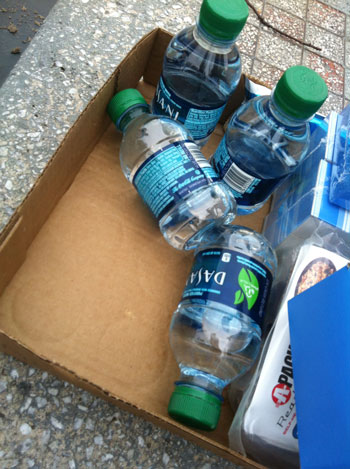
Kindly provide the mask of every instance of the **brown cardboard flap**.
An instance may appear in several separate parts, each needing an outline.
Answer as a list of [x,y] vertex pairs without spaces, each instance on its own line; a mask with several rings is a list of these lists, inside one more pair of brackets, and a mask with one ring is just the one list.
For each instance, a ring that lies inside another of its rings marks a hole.
[[24,260],[26,255],[27,245],[26,234],[23,229],[23,218],[17,214],[16,214],[3,232],[1,237],[0,252],[1,267],[0,270],[0,285],[4,285],[8,283]]
[[[216,432],[210,434],[191,430],[171,420],[167,414],[167,404],[179,371],[169,346],[168,333],[171,316],[180,298],[192,261],[192,254],[174,250],[165,242],[154,219],[120,169],[118,154],[121,136],[108,120],[105,109],[116,88],[121,89],[149,76],[150,72],[144,73],[146,64],[158,61],[158,35],[161,41],[169,39],[168,33],[157,30],[144,38],[132,51],[80,117],[54,156],[50,164],[21,208],[18,221],[0,250],[0,272],[5,260],[16,254],[16,248],[22,246],[14,270],[24,258],[23,254],[29,245],[26,258],[0,298],[0,344],[3,350],[35,365],[40,366],[68,380],[170,429],[246,467],[262,468],[229,450],[227,434],[233,415],[226,401]],[[255,214],[235,221],[261,231],[263,218],[268,210],[267,206]],[[206,156],[210,156],[217,146],[224,129],[219,125],[205,149]],[[138,85],[149,100],[153,95],[154,87],[145,81]],[[4,281],[9,281],[10,271]]]
[[157,85],[162,68],[164,54],[169,43],[172,37],[173,36],[163,29],[158,29],[157,36],[156,40],[155,40],[151,55],[148,62],[143,75],[144,80],[155,87]]
[[[129,88],[135,88],[142,76],[146,73],[145,71],[149,66],[149,62],[154,55],[154,51],[158,46],[158,38],[161,30],[154,30],[147,35],[137,44],[136,44],[132,50],[117,69],[117,76],[115,92],[118,91]],[[160,70],[158,67],[156,70],[159,78]],[[169,33],[166,34],[169,38]]]

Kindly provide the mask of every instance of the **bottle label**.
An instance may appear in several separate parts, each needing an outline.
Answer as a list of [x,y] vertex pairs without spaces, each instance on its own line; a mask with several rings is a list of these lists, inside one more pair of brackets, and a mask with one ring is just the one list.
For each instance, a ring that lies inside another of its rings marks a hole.
[[142,163],[133,176],[132,181],[138,192],[158,220],[159,220],[178,202],[200,188],[208,185],[218,180],[218,176],[203,155],[196,144],[188,140],[183,140],[168,145],[153,154]]
[[251,318],[261,327],[265,312],[265,306],[270,290],[272,282],[272,274],[264,265],[255,259],[234,250],[220,248],[204,250],[197,254],[181,300],[188,300],[196,304],[204,304],[208,301],[213,301],[238,310]]
[[253,206],[266,200],[283,178],[277,178],[265,180],[260,179],[250,174],[243,170],[234,162],[229,154],[224,137],[221,141],[213,157],[215,167],[220,177],[231,189],[239,205]]
[[158,84],[153,102],[153,113],[161,115],[167,115],[176,120],[184,124],[191,133],[192,137],[196,140],[204,139],[212,133],[216,126],[225,107],[225,105],[215,108],[201,107],[193,104],[176,95],[165,83],[163,76],[161,76]]

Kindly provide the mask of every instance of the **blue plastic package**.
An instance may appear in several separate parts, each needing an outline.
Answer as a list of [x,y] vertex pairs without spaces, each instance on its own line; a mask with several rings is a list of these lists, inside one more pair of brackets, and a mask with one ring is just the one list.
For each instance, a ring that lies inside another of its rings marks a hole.
[[328,118],[318,125],[311,138],[309,155],[296,171],[283,182],[274,194],[269,215],[265,219],[264,229],[263,233],[275,248],[283,243],[289,243],[292,238],[297,238],[304,240],[311,235],[320,222],[325,222],[343,233],[350,243],[350,211],[330,202],[329,197],[330,185],[333,163],[333,154],[338,118],[338,114],[332,111]]
[[350,209],[350,105],[348,105],[337,118],[337,126],[334,141],[332,163],[332,171],[330,185],[330,192],[329,196],[330,202],[338,205],[348,210]]
[[290,300],[288,304],[291,343],[298,427],[298,433],[301,469],[350,469],[350,393],[350,343],[349,339],[350,331],[350,271],[348,265],[314,286]]

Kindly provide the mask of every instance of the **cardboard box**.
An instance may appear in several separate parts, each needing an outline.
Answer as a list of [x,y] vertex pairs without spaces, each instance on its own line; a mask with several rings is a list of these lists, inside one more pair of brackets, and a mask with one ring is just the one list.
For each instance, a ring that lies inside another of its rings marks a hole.
[[[181,296],[193,256],[173,249],[164,241],[156,223],[131,184],[127,182],[120,168],[118,154],[121,134],[117,132],[106,113],[107,104],[117,90],[137,86],[150,100],[161,71],[163,54],[171,36],[163,30],[157,29],[146,36],[135,46],[83,112],[64,140],[41,176],[2,234],[0,240],[0,342],[3,351],[54,374],[178,434],[247,468],[259,468],[263,466],[242,457],[228,448],[228,431],[233,415],[226,400],[217,430],[211,434],[192,430],[172,420],[167,413],[167,403],[180,372],[168,344],[168,330],[171,317]],[[268,206],[257,213],[235,221],[260,231]],[[222,117],[222,123],[244,97],[243,78]],[[212,153],[224,132],[219,124],[205,151],[207,157]]]

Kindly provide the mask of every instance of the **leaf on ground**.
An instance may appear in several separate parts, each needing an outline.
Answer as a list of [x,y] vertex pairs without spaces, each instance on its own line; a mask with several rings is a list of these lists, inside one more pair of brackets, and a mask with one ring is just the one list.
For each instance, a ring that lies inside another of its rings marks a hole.
[[12,23],[11,22],[7,28],[9,32],[13,34],[17,33],[18,30],[16,26]]

